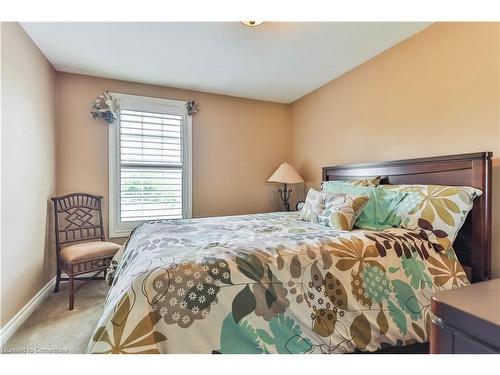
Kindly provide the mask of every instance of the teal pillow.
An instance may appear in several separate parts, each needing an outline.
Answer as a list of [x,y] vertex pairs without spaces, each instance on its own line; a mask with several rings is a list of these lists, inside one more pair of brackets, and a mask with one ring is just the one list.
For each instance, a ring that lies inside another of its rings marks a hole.
[[369,187],[355,186],[348,184],[337,183],[333,184],[325,183],[323,186],[324,191],[334,194],[368,195],[370,198],[365,207],[354,224],[359,229],[380,230],[392,227],[398,227],[401,223],[402,218],[400,214],[399,207],[408,192],[400,192],[392,191],[377,187]]

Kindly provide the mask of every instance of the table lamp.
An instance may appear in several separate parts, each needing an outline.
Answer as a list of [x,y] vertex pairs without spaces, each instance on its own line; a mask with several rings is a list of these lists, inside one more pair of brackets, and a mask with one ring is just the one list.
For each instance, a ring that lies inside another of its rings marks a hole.
[[279,189],[280,197],[287,211],[290,211],[290,206],[289,202],[290,194],[292,190],[287,188],[289,184],[303,183],[305,181],[303,179],[291,165],[287,163],[282,163],[268,180],[267,182],[276,183],[284,183],[283,189]]

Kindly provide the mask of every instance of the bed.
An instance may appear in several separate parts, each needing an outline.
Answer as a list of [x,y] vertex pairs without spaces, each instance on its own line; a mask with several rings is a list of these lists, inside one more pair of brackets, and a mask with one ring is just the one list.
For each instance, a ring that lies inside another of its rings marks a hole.
[[364,352],[425,352],[430,330],[430,297],[434,292],[488,279],[490,275],[491,207],[491,152],[323,168],[323,181],[343,180],[366,176],[384,176],[383,184],[432,184],[472,186],[484,192],[476,201],[452,248],[443,252],[431,239],[422,237],[418,231],[392,227],[382,231],[357,230],[340,232],[319,224],[298,220],[298,212],[290,212],[149,222],[137,227],[118,256],[112,286],[106,300],[103,313],[87,349],[88,353],[341,353]]

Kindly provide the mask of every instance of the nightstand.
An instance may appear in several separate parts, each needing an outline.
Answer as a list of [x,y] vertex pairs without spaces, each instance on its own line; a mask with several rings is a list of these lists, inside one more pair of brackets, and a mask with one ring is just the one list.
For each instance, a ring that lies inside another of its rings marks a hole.
[[500,278],[490,281],[480,282],[469,286],[438,293],[432,296],[431,309],[433,314],[430,343],[430,352],[434,354],[473,354],[500,353]]

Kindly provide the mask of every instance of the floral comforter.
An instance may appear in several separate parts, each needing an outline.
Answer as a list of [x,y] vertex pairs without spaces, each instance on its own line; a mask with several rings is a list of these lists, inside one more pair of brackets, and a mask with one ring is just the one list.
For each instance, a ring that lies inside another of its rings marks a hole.
[[436,251],[437,246],[416,231],[394,228],[383,231],[363,231],[339,232],[315,223],[300,221],[296,212],[262,214],[187,220],[159,221],[143,224],[134,231],[123,252],[100,320],[87,349],[91,353],[340,353],[357,351],[373,351],[388,346],[405,345],[428,341],[430,321],[430,297],[434,292],[468,284],[468,280],[452,249],[445,252]]

